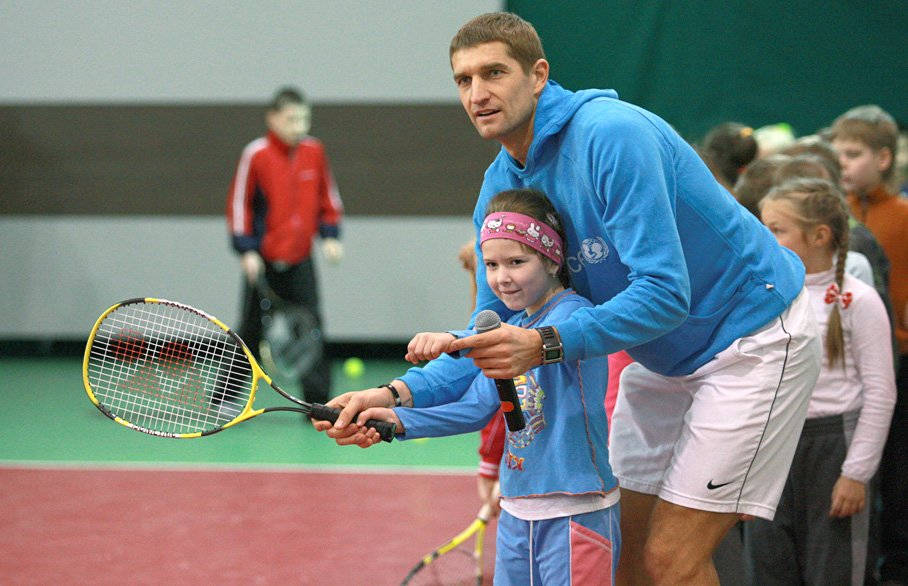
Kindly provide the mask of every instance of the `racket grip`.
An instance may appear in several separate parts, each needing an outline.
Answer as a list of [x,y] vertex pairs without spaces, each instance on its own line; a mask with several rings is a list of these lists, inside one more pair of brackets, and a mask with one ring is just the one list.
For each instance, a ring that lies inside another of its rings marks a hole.
[[[316,403],[312,403],[309,415],[316,420],[323,420],[334,423],[342,410]],[[383,441],[391,442],[394,437],[396,425],[390,422],[370,419],[366,423],[366,427],[371,427],[376,429]]]

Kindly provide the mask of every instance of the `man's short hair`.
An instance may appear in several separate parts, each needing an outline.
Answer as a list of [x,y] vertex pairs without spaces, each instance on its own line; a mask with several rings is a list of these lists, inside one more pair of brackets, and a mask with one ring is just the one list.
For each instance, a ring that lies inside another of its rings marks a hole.
[[275,112],[279,111],[289,105],[303,105],[307,103],[306,99],[301,90],[291,86],[286,86],[279,89],[274,95],[268,106],[268,111]]
[[[831,139],[851,140],[860,142],[868,146],[876,152],[884,148],[889,148],[894,163],[897,151],[898,127],[893,117],[877,105],[863,105],[848,110],[834,121],[830,131]],[[892,164],[883,173],[883,178],[888,179],[893,174],[894,165]]]
[[509,55],[520,63],[524,72],[528,72],[539,59],[545,59],[541,41],[533,25],[515,14],[507,12],[496,12],[483,14],[472,19],[461,27],[452,40],[450,45],[449,58],[456,52],[462,49],[474,47],[484,43],[501,42],[507,46]]

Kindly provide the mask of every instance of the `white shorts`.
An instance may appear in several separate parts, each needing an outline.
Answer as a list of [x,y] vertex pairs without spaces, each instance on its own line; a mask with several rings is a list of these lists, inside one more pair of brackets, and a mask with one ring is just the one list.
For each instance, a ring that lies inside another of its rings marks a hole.
[[759,330],[736,341],[691,375],[672,377],[657,375],[636,362],[626,367],[621,375],[618,397],[612,421],[609,451],[614,472],[622,488],[658,496],[663,500],[699,510],[753,515],[772,520],[785,483],[806,415],[809,399],[820,369],[822,350],[817,328],[805,289],[784,313]]

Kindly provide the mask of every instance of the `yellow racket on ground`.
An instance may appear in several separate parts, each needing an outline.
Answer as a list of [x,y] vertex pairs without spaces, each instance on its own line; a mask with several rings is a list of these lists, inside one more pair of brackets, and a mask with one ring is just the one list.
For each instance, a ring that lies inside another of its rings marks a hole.
[[474,584],[481,586],[483,574],[482,554],[485,531],[491,514],[489,505],[485,504],[481,508],[476,517],[468,527],[422,558],[410,571],[400,585],[447,585]]
[[[134,430],[162,437],[192,438],[210,435],[267,412],[278,411],[302,412],[318,420],[335,421],[341,410],[300,400],[279,388],[261,368],[239,336],[216,318],[185,304],[161,299],[136,298],[113,305],[99,317],[88,339],[83,362],[83,382],[89,398],[100,411],[115,421]],[[297,405],[255,409],[254,402],[259,380],[263,380],[281,395]],[[394,423],[370,420],[367,425],[376,429],[384,441],[391,441],[394,434]]]

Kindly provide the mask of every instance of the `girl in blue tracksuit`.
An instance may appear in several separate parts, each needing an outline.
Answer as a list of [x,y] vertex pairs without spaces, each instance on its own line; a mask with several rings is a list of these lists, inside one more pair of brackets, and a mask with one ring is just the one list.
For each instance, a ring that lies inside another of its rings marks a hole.
[[[508,432],[500,467],[501,504],[502,512],[498,525],[495,584],[599,584],[614,576],[620,545],[618,490],[608,459],[607,422],[604,407],[607,373],[605,356],[538,366],[514,379],[527,427],[517,432]],[[550,203],[541,192],[523,189],[502,192],[490,201],[479,237],[487,282],[500,300],[516,313],[507,320],[510,325],[532,328],[563,322],[574,311],[592,304],[568,287],[561,222]],[[480,374],[457,402],[421,409],[398,407],[384,417],[372,410],[371,415],[392,420],[399,425],[400,439],[446,436],[480,430],[498,411],[500,403],[494,382]],[[474,332],[419,333],[411,344],[427,349]]]

